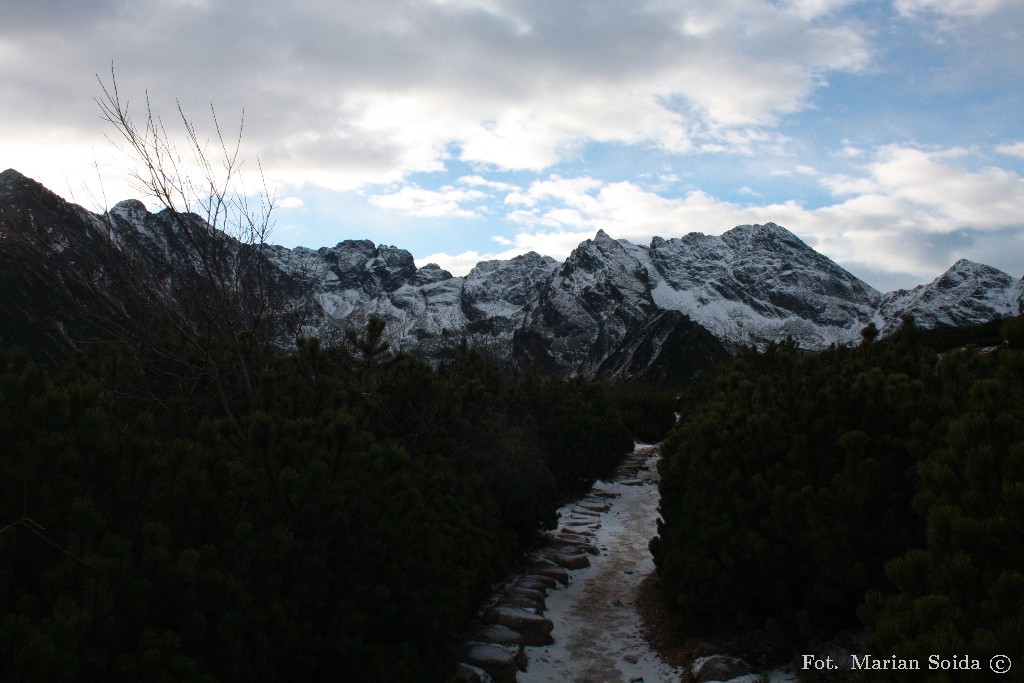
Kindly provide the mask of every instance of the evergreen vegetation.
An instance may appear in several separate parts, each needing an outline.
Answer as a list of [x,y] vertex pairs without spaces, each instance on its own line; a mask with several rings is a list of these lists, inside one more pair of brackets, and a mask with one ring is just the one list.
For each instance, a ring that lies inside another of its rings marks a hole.
[[53,377],[18,353],[0,352],[0,681],[435,681],[450,674],[455,636],[505,567],[553,518],[556,505],[610,469],[633,444],[609,387],[586,382],[504,375],[464,346],[452,363],[438,369],[387,353],[382,324],[374,322],[362,334],[350,334],[347,346],[323,350],[316,340],[304,341],[294,356],[272,355],[260,360],[251,393],[230,375],[207,376],[218,364],[218,348],[210,347],[211,361],[194,374],[123,347],[100,345]]
[[1003,323],[1004,344],[993,351],[946,347],[975,339],[991,339],[992,329],[982,328],[971,333],[925,333],[908,318],[896,336],[881,342],[867,329],[860,348],[835,347],[818,354],[801,353],[791,342],[741,354],[715,378],[691,391],[680,422],[663,446],[660,535],[652,542],[664,602],[682,616],[695,635],[717,634],[744,646],[768,643],[780,648],[803,647],[829,638],[842,628],[867,628],[869,650],[879,657],[969,654],[980,659],[999,653],[1024,662],[1024,353],[1020,349],[1021,317]]

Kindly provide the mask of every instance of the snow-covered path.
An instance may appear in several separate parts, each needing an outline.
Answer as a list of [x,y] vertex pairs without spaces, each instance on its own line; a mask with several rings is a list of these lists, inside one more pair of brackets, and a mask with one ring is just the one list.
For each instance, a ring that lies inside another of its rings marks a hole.
[[[642,636],[641,621],[635,606],[640,583],[655,568],[647,544],[656,531],[658,496],[656,463],[658,454],[655,448],[639,446],[614,481],[596,483],[591,496],[560,510],[559,525],[562,530],[591,535],[601,554],[591,558],[591,566],[572,572],[570,586],[548,594],[545,616],[553,621],[555,643],[549,646],[528,648],[529,670],[518,674],[519,683],[562,682],[585,683],[676,683],[681,679],[682,669],[667,664],[650,647]],[[602,503],[610,508],[605,512],[598,512]]]

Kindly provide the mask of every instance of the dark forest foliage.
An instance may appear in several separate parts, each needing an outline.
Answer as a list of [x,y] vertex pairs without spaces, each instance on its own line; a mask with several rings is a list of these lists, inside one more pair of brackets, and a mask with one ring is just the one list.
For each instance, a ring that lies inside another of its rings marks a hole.
[[781,648],[822,642],[843,628],[867,628],[869,650],[878,656],[923,657],[932,654],[1008,655],[1020,663],[1024,654],[1024,353],[1019,348],[1020,317],[1004,323],[1002,337],[1014,341],[981,353],[973,347],[948,349],[949,344],[992,337],[989,327],[970,333],[926,333],[908,320],[892,339],[877,342],[867,333],[860,348],[835,347],[819,354],[802,353],[791,343],[743,353],[716,378],[696,389],[663,449],[659,537],[652,542],[664,601],[700,634],[714,632],[747,645],[768,642]]
[[344,347],[323,350],[316,340],[304,341],[294,356],[271,356],[260,362],[252,396],[223,375],[215,381],[116,346],[99,346],[54,377],[19,354],[0,351],[0,679],[7,681],[443,681],[453,660],[453,640],[495,578],[553,517],[557,504],[611,468],[633,444],[608,387],[580,381],[507,377],[466,347],[440,369],[386,354],[382,325],[373,323]]

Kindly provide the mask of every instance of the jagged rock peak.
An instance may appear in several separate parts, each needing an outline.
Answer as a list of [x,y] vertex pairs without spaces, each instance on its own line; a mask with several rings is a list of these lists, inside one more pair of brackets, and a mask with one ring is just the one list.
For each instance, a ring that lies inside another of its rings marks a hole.
[[979,274],[987,274],[1004,276],[1009,277],[1006,273],[998,269],[988,265],[974,262],[964,258],[960,258],[944,275],[948,275],[952,273]]
[[122,216],[129,219],[135,218],[141,220],[148,214],[148,210],[146,206],[142,201],[136,199],[122,200],[116,204],[110,210],[110,214],[115,215]]
[[970,261],[966,259],[961,259],[930,284],[935,287],[947,289],[969,285],[973,287],[984,287],[988,285],[997,284],[1002,287],[1008,287],[1014,279],[1004,272],[991,266]]
[[44,197],[48,199],[58,200],[61,203],[65,203],[65,200],[54,193],[37,181],[24,175],[15,169],[6,169],[0,175],[0,191],[5,194],[14,193],[20,193]]
[[618,271],[635,272],[637,276],[646,281],[646,273],[641,265],[626,247],[635,248],[631,243],[614,239],[600,229],[593,239],[588,239],[577,246],[565,261],[560,272],[561,277],[571,277],[573,273],[579,271],[591,273]]
[[600,254],[606,254],[611,250],[619,253],[623,248],[619,241],[608,235],[603,229],[599,229],[593,239],[588,239],[578,245],[573,251],[569,258],[571,259],[578,253],[586,251],[595,251]]
[[1024,309],[1024,288],[1021,283],[999,269],[967,260],[962,258],[944,273],[930,283],[907,290],[899,290],[885,294],[880,306],[880,315],[894,326],[902,313],[913,313],[919,325],[927,327],[976,324],[997,317],[1017,314]]
[[146,205],[141,200],[135,199],[128,199],[118,202],[112,209],[121,209],[131,211],[147,210]]
[[12,184],[27,181],[40,185],[35,181],[25,176],[15,169],[9,168],[0,173],[0,185],[6,186]]
[[743,225],[737,226],[722,235],[722,240],[734,248],[741,245],[772,244],[782,243],[792,247],[810,249],[797,235],[785,228],[773,222],[763,224]]
[[[344,240],[336,244],[333,249],[338,250],[346,250],[344,251],[355,250],[373,252],[376,248],[375,243],[369,240],[364,239],[362,240]],[[331,248],[323,247],[321,251],[328,250]]]

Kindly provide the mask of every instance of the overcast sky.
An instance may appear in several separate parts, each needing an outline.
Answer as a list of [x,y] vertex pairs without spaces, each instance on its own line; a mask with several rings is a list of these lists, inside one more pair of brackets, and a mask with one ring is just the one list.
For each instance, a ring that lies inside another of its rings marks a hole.
[[223,128],[236,131],[244,109],[242,154],[251,173],[258,158],[278,200],[272,241],[287,246],[329,247],[344,239],[368,239],[409,249],[421,266],[433,261],[461,275],[479,260],[535,251],[561,258],[600,228],[613,237],[646,244],[653,235],[719,234],[739,224],[777,222],[875,287],[886,290],[929,282],[961,257],[990,264],[1018,277],[1024,273],[1024,2],[1013,0],[138,0],[4,0],[0,16],[0,168],[13,167],[93,210],[132,196],[148,201],[128,185],[128,162],[104,137],[112,132],[94,102],[114,66],[122,98],[141,116],[148,93],[154,111],[173,122],[177,101],[203,135],[212,135],[211,104]]

